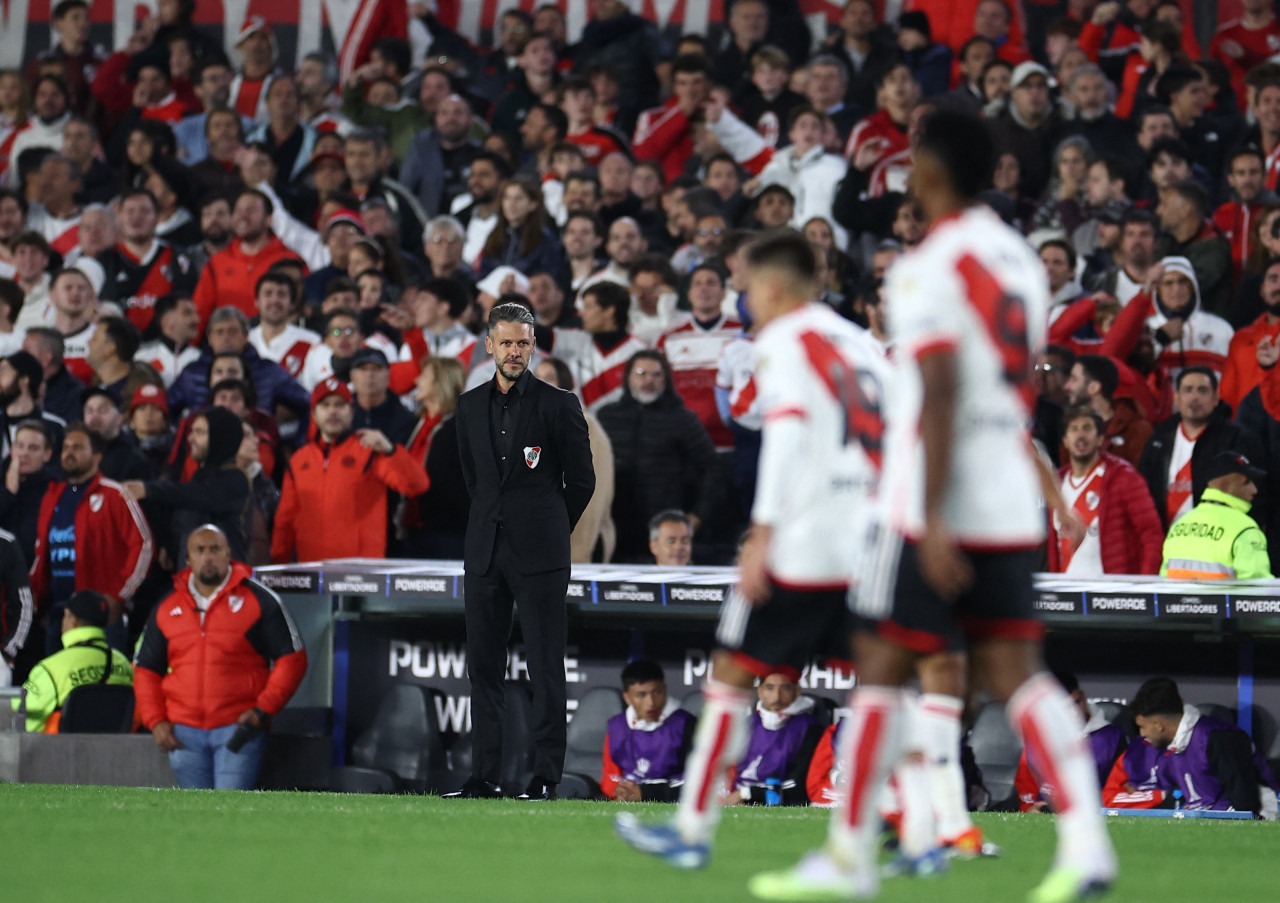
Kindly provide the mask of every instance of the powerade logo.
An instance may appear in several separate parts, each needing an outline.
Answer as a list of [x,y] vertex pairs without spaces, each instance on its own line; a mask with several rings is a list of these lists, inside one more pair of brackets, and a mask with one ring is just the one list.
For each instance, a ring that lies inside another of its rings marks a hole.
[[1091,612],[1103,614],[1151,614],[1153,610],[1152,597],[1148,596],[1094,596],[1089,601],[1089,608]]
[[668,601],[672,604],[697,604],[701,603],[718,605],[724,602],[729,588],[725,586],[699,586],[673,585],[668,588]]
[[392,593],[442,596],[452,596],[452,580],[442,577],[392,577]]
[[1234,597],[1232,603],[1235,614],[1247,616],[1270,615],[1280,615],[1280,599],[1262,598],[1248,598]]
[[255,578],[265,586],[273,590],[289,592],[300,592],[313,593],[318,591],[318,582],[317,575],[313,573],[293,573],[269,572],[255,575]]

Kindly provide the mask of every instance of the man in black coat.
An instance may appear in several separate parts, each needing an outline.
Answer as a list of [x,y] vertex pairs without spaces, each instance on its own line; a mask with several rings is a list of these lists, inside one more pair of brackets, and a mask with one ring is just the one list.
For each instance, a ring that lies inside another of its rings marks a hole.
[[[1216,375],[1208,366],[1196,365],[1184,368],[1178,376],[1175,386],[1175,405],[1179,412],[1158,425],[1146,445],[1137,468],[1146,481],[1165,530],[1184,511],[1197,504],[1207,484],[1209,461],[1220,451],[1233,451],[1252,460],[1264,460],[1261,442],[1251,430],[1231,420],[1231,408],[1220,400]],[[1265,510],[1270,501],[1263,492],[1255,501],[1253,517],[1261,524],[1267,523]],[[1189,459],[1184,455],[1188,442],[1191,446]]]
[[471,503],[464,549],[464,587],[469,677],[472,685],[473,763],[471,776],[456,797],[500,796],[506,648],[511,632],[513,602],[517,600],[533,693],[532,736],[534,747],[533,777],[520,799],[548,799],[561,778],[566,747],[566,688],[563,662],[567,627],[565,602],[570,572],[570,534],[594,493],[595,478],[586,423],[576,396],[533,378],[528,366],[535,348],[534,319],[529,310],[515,303],[495,306],[489,316],[486,348],[494,357],[497,370],[494,379],[460,396],[456,416],[460,460]]

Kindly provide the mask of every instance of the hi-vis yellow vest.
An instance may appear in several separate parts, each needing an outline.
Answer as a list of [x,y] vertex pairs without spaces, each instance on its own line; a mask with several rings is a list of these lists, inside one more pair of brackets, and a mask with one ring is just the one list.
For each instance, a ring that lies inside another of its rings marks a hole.
[[1205,488],[1200,503],[1173,524],[1164,543],[1161,575],[1172,579],[1195,580],[1222,580],[1272,578],[1266,538],[1248,512],[1251,504],[1213,488]]

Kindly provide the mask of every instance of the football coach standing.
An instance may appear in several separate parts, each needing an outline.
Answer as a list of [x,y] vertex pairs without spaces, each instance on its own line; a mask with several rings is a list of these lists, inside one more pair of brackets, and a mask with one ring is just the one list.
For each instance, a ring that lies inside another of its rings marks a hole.
[[471,500],[464,555],[464,584],[468,669],[472,689],[473,765],[471,776],[456,797],[500,796],[506,650],[512,627],[513,602],[518,609],[533,690],[532,733],[535,748],[533,779],[518,799],[550,799],[561,778],[566,747],[566,691],[564,663],[567,623],[565,602],[570,570],[570,533],[594,493],[594,473],[586,423],[577,397],[533,377],[529,364],[535,349],[534,319],[529,309],[511,303],[495,306],[489,316],[486,348],[494,357],[496,373],[491,381],[461,395],[457,407],[457,430],[462,469]]

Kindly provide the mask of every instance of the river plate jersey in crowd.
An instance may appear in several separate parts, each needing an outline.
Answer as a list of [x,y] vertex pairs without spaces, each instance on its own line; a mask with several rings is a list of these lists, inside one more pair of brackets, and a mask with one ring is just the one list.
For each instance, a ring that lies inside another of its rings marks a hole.
[[889,368],[879,344],[866,331],[846,321],[824,304],[810,303],[772,320],[754,342],[758,361],[756,380],[764,420],[757,490],[751,521],[774,528],[768,563],[771,578],[782,587],[804,590],[844,588],[849,582],[849,556],[857,531],[853,526],[869,509],[868,499],[879,481],[883,435],[882,401]]
[[922,397],[919,362],[935,352],[954,352],[956,385],[951,475],[944,504],[946,523],[961,546],[977,551],[1032,547],[1042,542],[1045,530],[1038,476],[1028,447],[1027,436],[1034,390],[1031,385],[1031,352],[1041,346],[1050,296],[1042,263],[1023,237],[984,207],[974,207],[937,222],[918,247],[895,262],[886,277],[886,313],[898,365],[890,421],[883,494],[895,527],[909,540],[919,540],[924,528],[924,450],[919,431]]

